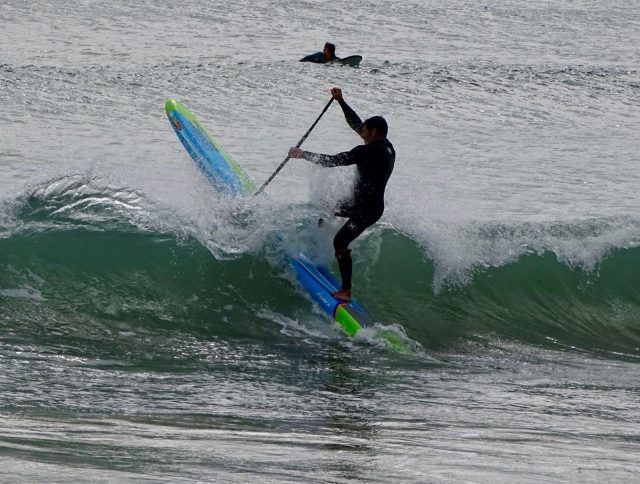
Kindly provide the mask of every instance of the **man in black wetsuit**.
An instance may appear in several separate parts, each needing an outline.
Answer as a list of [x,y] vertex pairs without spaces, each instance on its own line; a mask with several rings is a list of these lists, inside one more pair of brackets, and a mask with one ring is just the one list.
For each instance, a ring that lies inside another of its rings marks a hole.
[[338,58],[335,53],[335,45],[331,43],[327,42],[325,44],[322,52],[317,52],[313,54],[310,54],[299,60],[302,62],[326,63],[334,61],[339,59]]
[[344,301],[351,301],[352,260],[350,253],[349,244],[367,228],[379,220],[384,211],[384,193],[387,182],[393,170],[395,159],[395,151],[392,144],[386,139],[388,128],[386,121],[381,116],[375,116],[362,122],[358,116],[343,99],[341,89],[332,87],[331,92],[335,100],[339,102],[349,126],[361,136],[366,144],[357,146],[350,151],[332,155],[320,154],[304,151],[296,147],[290,148],[289,153],[290,158],[302,158],[317,164],[328,167],[357,165],[357,177],[352,198],[339,204],[334,215],[349,219],[337,233],[333,242],[342,280],[341,290],[333,292],[334,297]]

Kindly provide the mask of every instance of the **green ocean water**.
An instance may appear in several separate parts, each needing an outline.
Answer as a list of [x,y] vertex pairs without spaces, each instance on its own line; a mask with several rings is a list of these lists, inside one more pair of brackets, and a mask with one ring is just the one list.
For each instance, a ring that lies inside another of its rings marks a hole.
[[[84,322],[90,320],[108,341],[111,335],[110,325],[124,324],[171,331],[176,328],[212,336],[228,335],[263,338],[280,332],[277,316],[302,320],[315,317],[313,308],[286,263],[286,247],[267,233],[261,236],[246,220],[239,227],[244,239],[261,238],[264,244],[240,253],[233,245],[221,248],[216,257],[185,219],[180,227],[159,226],[149,213],[155,209],[137,196],[84,177],[53,182],[16,200],[7,215],[11,221],[0,243],[3,253],[1,282],[5,319],[10,323],[4,334],[25,332],[26,342],[43,319],[58,321],[72,332],[95,338]],[[632,359],[639,357],[640,329],[637,322],[640,255],[637,248],[613,248],[596,267],[585,269],[562,262],[555,254],[527,249],[512,262],[499,267],[476,267],[466,278],[436,285],[436,263],[426,258],[418,244],[405,235],[383,225],[355,245],[362,256],[356,265],[358,295],[368,302],[378,322],[401,326],[408,336],[427,349],[442,349],[475,332],[497,335],[529,344],[574,346],[587,351],[617,352]],[[568,235],[577,227],[555,227]],[[590,229],[594,234],[603,229],[596,224]],[[248,208],[244,219],[252,219]],[[333,323],[322,321],[323,328]],[[488,237],[500,234],[494,230]]]

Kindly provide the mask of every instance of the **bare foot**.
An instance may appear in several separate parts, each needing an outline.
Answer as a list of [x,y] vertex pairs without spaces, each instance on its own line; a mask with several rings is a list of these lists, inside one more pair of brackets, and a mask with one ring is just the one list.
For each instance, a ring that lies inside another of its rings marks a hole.
[[340,289],[340,290],[332,292],[332,296],[340,300],[345,302],[349,302],[352,300],[351,291],[346,289]]

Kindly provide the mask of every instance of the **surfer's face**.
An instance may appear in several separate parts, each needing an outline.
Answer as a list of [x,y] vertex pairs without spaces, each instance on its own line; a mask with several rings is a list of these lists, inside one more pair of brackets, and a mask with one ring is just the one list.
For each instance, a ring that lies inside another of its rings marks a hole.
[[360,131],[360,135],[363,140],[364,140],[365,144],[367,144],[375,140],[377,136],[377,130],[375,129],[370,129],[365,125],[364,124]]

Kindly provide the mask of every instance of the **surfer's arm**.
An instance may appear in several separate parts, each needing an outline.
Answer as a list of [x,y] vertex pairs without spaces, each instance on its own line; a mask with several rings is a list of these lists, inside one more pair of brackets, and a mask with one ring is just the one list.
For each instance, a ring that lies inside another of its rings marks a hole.
[[349,126],[355,131],[359,134],[362,128],[363,123],[359,116],[355,112],[343,99],[342,90],[339,88],[335,87],[331,89],[331,93],[334,99],[338,101],[343,111],[346,120]]
[[335,155],[320,154],[301,150],[299,152],[299,157],[318,165],[327,167],[346,166],[356,164],[360,159],[363,146],[362,145],[356,147],[350,151],[339,153]]
[[362,120],[360,118],[350,106],[342,98],[338,100],[338,101],[343,111],[346,120],[348,124],[356,133],[360,134],[363,124]]
[[354,164],[349,162],[348,157],[349,152],[340,153],[335,155],[331,155],[302,151],[301,158],[309,161],[315,164],[327,167],[344,166]]

